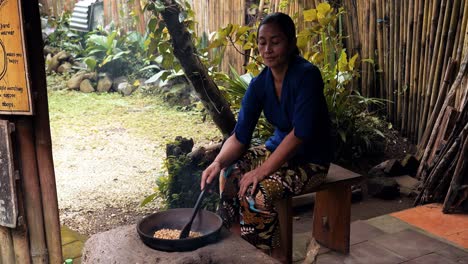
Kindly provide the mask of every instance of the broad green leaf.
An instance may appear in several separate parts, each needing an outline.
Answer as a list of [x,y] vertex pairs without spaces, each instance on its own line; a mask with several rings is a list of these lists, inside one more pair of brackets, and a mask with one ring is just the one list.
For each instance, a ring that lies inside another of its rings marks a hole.
[[301,49],[305,49],[306,48],[309,41],[307,36],[301,35],[299,35],[297,39],[297,47]]
[[348,69],[348,65],[347,56],[345,50],[343,49],[340,55],[338,62],[338,71],[343,72],[347,71]]
[[317,20],[317,10],[315,9],[307,9],[309,10],[304,10],[303,14],[305,23],[306,22],[311,22]]
[[87,57],[83,60],[84,62],[87,66],[90,69],[88,70],[94,71],[95,67],[96,69],[97,62],[95,58],[93,57]]
[[317,16],[326,17],[332,10],[332,9],[329,3],[325,2],[321,2],[317,7]]
[[242,35],[249,31],[251,28],[252,27],[246,26],[242,26],[237,30],[237,34],[240,35]]
[[349,68],[351,71],[354,70],[356,59],[357,61],[358,55],[359,54],[356,54],[350,59],[348,64]]

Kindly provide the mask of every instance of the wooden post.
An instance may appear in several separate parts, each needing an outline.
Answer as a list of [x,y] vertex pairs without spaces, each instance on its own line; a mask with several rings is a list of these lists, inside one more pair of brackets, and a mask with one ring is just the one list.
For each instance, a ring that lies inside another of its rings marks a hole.
[[32,89],[36,96],[35,104],[36,106],[36,113],[32,119],[34,125],[33,129],[34,141],[33,152],[29,155],[35,155],[37,160],[38,168],[38,174],[40,182],[40,191],[42,200],[43,222],[45,229],[49,261],[49,263],[61,263],[63,260],[61,246],[61,240],[59,216],[58,204],[53,161],[48,108],[47,89],[44,58],[42,54],[42,49],[43,45],[41,36],[40,19],[37,8],[37,0],[31,0],[32,3],[24,4],[25,22],[28,25],[26,33],[28,47],[29,55],[29,64],[32,82]]
[[315,201],[313,218],[313,237],[320,243],[331,249],[338,251],[345,254],[349,253],[350,230],[351,186],[342,184],[329,189],[317,192]]

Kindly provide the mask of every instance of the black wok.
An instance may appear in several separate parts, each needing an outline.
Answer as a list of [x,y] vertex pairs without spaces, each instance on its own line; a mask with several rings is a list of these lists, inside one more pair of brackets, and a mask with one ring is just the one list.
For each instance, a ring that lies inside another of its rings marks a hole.
[[190,219],[193,212],[193,208],[181,208],[177,209],[172,209],[152,214],[143,218],[137,225],[137,232],[144,243],[151,248],[164,251],[188,251],[196,249],[218,240],[220,231],[222,226],[222,221],[220,217],[214,213],[204,210],[200,210],[194,220],[192,226],[191,231],[199,232],[203,235],[195,238],[175,239],[161,239],[153,237],[154,232],[164,228],[181,230]]

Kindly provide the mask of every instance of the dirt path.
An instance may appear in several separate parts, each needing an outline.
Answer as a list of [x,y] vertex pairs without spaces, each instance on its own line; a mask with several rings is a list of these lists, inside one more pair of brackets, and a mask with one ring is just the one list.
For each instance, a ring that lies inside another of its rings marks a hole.
[[166,105],[161,101],[146,98],[132,97],[125,98],[117,95],[89,95],[78,93],[49,93],[53,152],[61,223],[83,234],[89,235],[111,229],[120,225],[135,223],[144,215],[159,209],[160,203],[154,202],[142,208],[139,204],[147,196],[153,193],[157,177],[163,173],[162,163],[165,156],[165,144],[177,136],[192,137],[195,142],[202,143],[216,138],[217,130],[211,123],[204,123],[199,113],[195,111],[181,112]]
[[[101,128],[99,133],[84,136],[75,134],[65,135],[54,140],[54,156],[58,196],[62,222],[73,229],[85,234],[91,234],[108,229],[116,225],[134,221],[141,215],[158,209],[158,203],[143,208],[138,205],[142,198],[152,193],[156,174],[161,170],[162,157],[163,153],[153,142],[132,136],[123,128],[117,125],[105,128]],[[100,142],[99,146],[93,146],[96,141]]]

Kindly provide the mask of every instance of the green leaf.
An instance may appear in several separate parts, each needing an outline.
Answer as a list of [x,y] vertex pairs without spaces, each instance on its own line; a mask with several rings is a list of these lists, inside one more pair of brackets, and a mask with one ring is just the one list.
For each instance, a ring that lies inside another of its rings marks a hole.
[[163,3],[159,1],[154,1],[154,6],[157,12],[163,12],[165,9],[165,7]]
[[332,10],[332,9],[329,3],[325,2],[321,2],[317,7],[317,16],[326,17]]
[[338,62],[338,71],[343,72],[347,71],[348,69],[348,65],[347,56],[345,51],[344,48],[341,52]]
[[342,130],[338,130],[338,132],[342,141],[345,143],[346,143],[346,133]]
[[318,10],[314,9],[303,10],[304,21],[307,22],[311,22],[317,20],[317,11]]
[[140,206],[144,206],[151,202],[157,197],[157,193],[154,193],[148,196],[141,202]]
[[356,59],[357,61],[358,55],[359,54],[356,54],[350,59],[348,64],[349,68],[351,71],[354,70]]
[[93,57],[87,57],[83,60],[84,62],[87,66],[90,69],[88,70],[94,71],[95,67],[96,69],[97,62],[95,58]]

